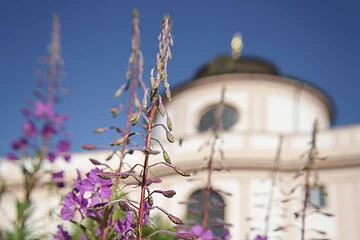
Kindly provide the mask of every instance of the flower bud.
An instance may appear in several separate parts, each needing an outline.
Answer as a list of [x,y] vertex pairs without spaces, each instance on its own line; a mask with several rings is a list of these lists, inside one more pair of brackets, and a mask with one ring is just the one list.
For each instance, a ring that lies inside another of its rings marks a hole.
[[89,144],[84,144],[80,145],[83,146],[81,147],[87,150],[93,150],[97,148],[95,145]]
[[107,127],[103,127],[105,128],[98,128],[93,130],[94,133],[102,133],[110,129]]
[[95,159],[91,158],[89,158],[90,162],[95,165],[102,165],[102,163]]
[[170,164],[171,164],[171,162],[170,158],[168,154],[164,149],[163,152],[163,157],[166,162]]
[[134,113],[133,114],[131,117],[130,122],[133,124],[131,125],[136,125],[138,122],[140,118],[140,112],[139,111]]
[[201,236],[191,233],[177,233],[176,236],[178,238],[186,240],[193,240],[201,238],[199,237]]
[[174,136],[169,132],[171,131],[166,131],[166,136],[168,141],[172,143],[174,143],[175,139]]
[[118,115],[119,111],[117,108],[111,108],[110,111],[111,112],[113,117],[116,117]]
[[96,204],[93,206],[88,207],[88,210],[93,211],[97,211],[102,210],[106,208],[108,204],[108,202],[103,202],[105,203],[100,203]]
[[119,201],[119,206],[121,210],[127,212],[131,210],[130,206],[129,205],[129,204],[124,201]]
[[185,177],[190,177],[191,175],[189,171],[178,167],[175,167],[173,168],[175,172],[176,172],[180,175],[184,176]]
[[172,129],[172,124],[171,120],[169,116],[167,116],[167,121],[166,121],[168,129],[171,131],[172,131],[173,127]]
[[96,174],[99,178],[106,179],[110,179],[116,177],[116,174],[112,172],[100,172]]
[[173,190],[166,190],[168,191],[164,191],[162,192],[163,196],[167,197],[168,198],[172,198],[175,194],[176,196],[176,192]]
[[170,220],[175,224],[179,224],[177,225],[183,224],[183,221],[179,218],[171,214],[169,214],[167,215]]
[[121,95],[123,91],[127,86],[129,84],[126,83],[122,85],[116,92],[114,97],[117,98]]

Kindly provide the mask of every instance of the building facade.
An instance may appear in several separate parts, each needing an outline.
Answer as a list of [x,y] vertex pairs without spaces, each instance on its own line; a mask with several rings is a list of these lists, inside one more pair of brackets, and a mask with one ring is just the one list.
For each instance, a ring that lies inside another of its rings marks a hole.
[[[203,189],[207,171],[197,171],[205,165],[204,158],[208,157],[210,151],[198,149],[208,140],[211,133],[208,129],[213,122],[213,111],[220,99],[222,89],[225,87],[222,140],[221,146],[225,160],[221,162],[222,171],[213,171],[213,186],[220,199],[226,206],[222,214],[225,221],[234,224],[230,229],[231,237],[236,240],[251,239],[257,234],[263,233],[265,226],[264,222],[275,159],[279,160],[278,176],[274,190],[273,205],[270,215],[270,239],[300,239],[299,230],[295,227],[300,225],[300,218],[293,215],[303,206],[301,201],[283,201],[289,198],[286,194],[294,188],[293,174],[303,167],[306,159],[300,157],[309,150],[314,122],[318,120],[317,149],[320,155],[326,157],[326,161],[318,161],[319,185],[313,187],[310,194],[310,200],[316,202],[321,211],[334,214],[334,218],[315,213],[307,218],[308,237],[338,240],[360,240],[360,229],[357,222],[360,211],[360,169],[360,125],[331,127],[334,113],[333,107],[328,97],[320,90],[306,83],[279,75],[275,67],[265,61],[252,58],[243,58],[236,60],[226,56],[221,56],[214,59],[195,74],[194,79],[174,89],[172,101],[166,103],[166,108],[173,121],[173,132],[177,140],[172,144],[164,145],[174,165],[193,171],[192,181],[188,181],[166,168],[158,167],[151,172],[162,178],[162,183],[156,187],[163,189],[173,189],[178,193],[170,200],[155,196],[154,200],[175,215],[182,217],[186,216],[187,206],[178,203],[186,201],[199,190]],[[67,180],[75,179],[75,167],[86,173],[92,167],[87,158],[92,157],[103,161],[108,153],[102,152],[88,153],[74,153],[71,165],[67,165],[57,161],[57,167],[66,170]],[[51,196],[45,191],[39,190],[35,198],[43,208],[37,209],[33,219],[43,216],[48,216],[48,210],[59,202],[57,197]],[[21,180],[19,172],[10,164],[3,161],[1,165],[1,175],[7,180],[15,193]],[[1,206],[2,211],[10,217],[15,211],[7,201],[11,201],[11,196],[5,196]],[[43,231],[49,231],[57,225],[56,220],[52,223],[41,221]],[[140,161],[141,153],[128,156],[127,161]],[[160,139],[165,138],[163,130],[159,130],[154,134]],[[272,231],[280,226],[289,226],[285,231]],[[6,219],[1,218],[0,226],[7,226]],[[294,195],[301,196],[303,189],[299,188]],[[156,120],[160,123],[164,121],[159,115]],[[312,229],[324,231],[326,235],[317,232]],[[231,192],[231,197],[223,192]]]

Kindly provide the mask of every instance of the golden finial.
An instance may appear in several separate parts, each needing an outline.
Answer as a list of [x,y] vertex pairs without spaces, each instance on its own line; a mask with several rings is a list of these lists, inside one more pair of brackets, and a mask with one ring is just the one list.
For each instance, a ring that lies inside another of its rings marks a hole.
[[243,44],[242,37],[240,33],[235,33],[233,37],[231,42],[232,54],[232,58],[235,60],[239,59],[241,54],[241,52],[243,48]]

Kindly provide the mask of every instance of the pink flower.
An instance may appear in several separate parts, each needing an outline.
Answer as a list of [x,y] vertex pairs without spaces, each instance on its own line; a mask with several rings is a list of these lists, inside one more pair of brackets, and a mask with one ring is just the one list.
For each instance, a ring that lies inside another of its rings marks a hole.
[[45,118],[52,118],[54,117],[54,113],[53,104],[49,102],[45,103],[46,102],[37,101],[36,100],[35,105],[34,115],[38,118],[44,117]]
[[23,137],[19,139],[20,140],[14,141],[12,142],[11,146],[14,150],[18,150],[23,148],[27,146],[28,144],[28,142],[26,138]]
[[55,128],[50,124],[47,123],[43,126],[41,134],[43,138],[49,138],[56,134],[57,132]]
[[48,160],[52,163],[55,161],[56,157],[56,155],[54,153],[50,152],[48,154]]
[[70,141],[62,140],[58,142],[57,147],[58,154],[63,156],[66,162],[70,161],[70,157],[69,152],[70,154],[70,148],[71,144]]
[[7,155],[7,159],[11,161],[19,160],[18,159],[18,157],[13,153],[8,153]]
[[27,117],[31,116],[31,111],[25,108],[24,109],[23,107],[22,112],[25,117]]
[[37,131],[36,128],[35,124],[30,120],[29,120],[25,122],[23,126],[23,130],[26,136],[31,137],[35,136]]

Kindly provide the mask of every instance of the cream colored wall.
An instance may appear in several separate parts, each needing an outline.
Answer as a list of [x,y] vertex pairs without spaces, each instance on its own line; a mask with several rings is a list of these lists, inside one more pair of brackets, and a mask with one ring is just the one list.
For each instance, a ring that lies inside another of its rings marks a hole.
[[[198,152],[199,147],[208,140],[209,133],[197,133],[197,126],[202,112],[206,107],[219,101],[221,88],[224,84],[227,89],[225,99],[227,104],[240,109],[240,119],[231,130],[222,134],[225,159],[224,166],[232,170],[214,173],[214,186],[233,193],[233,197],[223,196],[227,205],[225,219],[235,225],[230,231],[235,240],[244,238],[251,224],[245,218],[258,213],[252,206],[255,201],[261,202],[267,199],[254,199],[253,194],[259,186],[264,191],[267,186],[259,184],[259,180],[268,177],[279,143],[279,134],[284,134],[281,156],[286,188],[290,189],[291,172],[301,166],[300,155],[309,148],[310,132],[314,118],[319,119],[321,130],[318,135],[318,148],[322,156],[327,156],[328,160],[319,164],[321,180],[326,186],[329,193],[327,209],[338,216],[332,220],[313,217],[309,222],[327,230],[333,240],[360,240],[360,231],[356,224],[360,208],[357,204],[360,200],[360,125],[334,128],[329,128],[329,114],[324,102],[304,88],[298,94],[299,102],[294,101],[294,92],[298,91],[294,84],[281,84],[273,79],[279,77],[254,74],[230,74],[197,80],[202,84],[195,84],[193,88],[177,93],[167,108],[173,122],[175,136],[178,140],[173,144],[164,144],[174,165],[194,170],[206,163],[202,159],[208,155],[208,150]],[[200,188],[205,178],[205,172],[192,177],[202,180],[189,182],[176,174],[170,169],[158,167],[151,172],[163,178],[163,183],[153,187],[160,189],[174,189],[179,193],[172,199],[166,199],[156,196],[155,202],[170,210],[174,215],[185,216],[185,207],[177,203],[188,198],[192,192]],[[74,153],[71,165],[57,160],[54,166],[55,170],[65,169],[65,178],[71,183],[76,176],[76,167],[85,173],[93,167],[88,160],[89,156],[103,162],[107,156],[106,152]],[[10,163],[1,160],[0,173],[7,181],[11,189],[18,192],[17,186],[21,181],[21,173]],[[36,196],[41,207],[33,216],[37,219],[41,219],[47,223],[51,222],[47,212],[55,201],[41,189]],[[288,203],[286,217],[277,221],[287,223],[293,219],[291,211],[300,207]],[[0,211],[8,211],[11,216],[11,199],[7,198],[0,205]],[[133,163],[141,162],[143,158],[141,152],[127,157],[126,161]],[[284,232],[284,239],[295,239],[295,231]],[[51,232],[55,224],[48,224],[40,231]],[[294,122],[294,110],[299,107],[299,120]],[[163,161],[160,155],[150,158],[150,162]],[[154,133],[166,142],[162,129]],[[114,158],[108,163],[116,168],[119,159]],[[0,228],[7,226],[4,218],[0,218]],[[132,197],[137,200],[139,196],[133,192]],[[179,138],[183,139],[183,144],[179,145]],[[45,168],[53,167],[46,164]],[[266,78],[273,78],[269,82]],[[161,122],[165,119],[157,118]],[[255,224],[261,225],[261,221]]]
[[198,134],[197,127],[202,114],[209,106],[218,104],[222,87],[226,86],[225,103],[239,110],[239,120],[230,131],[234,132],[242,132],[257,131],[271,133],[281,133],[285,134],[310,131],[312,127],[314,120],[318,119],[320,128],[325,129],[329,127],[330,120],[328,111],[324,103],[311,93],[305,89],[299,90],[297,85],[291,84],[284,84],[285,79],[282,77],[258,74],[225,74],[227,75],[213,76],[196,80],[193,88],[189,83],[189,88],[176,94],[171,103],[167,103],[167,108],[173,119],[174,123],[174,132],[176,136],[181,137],[196,135]]

